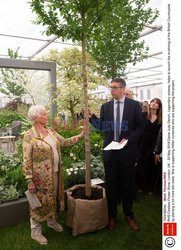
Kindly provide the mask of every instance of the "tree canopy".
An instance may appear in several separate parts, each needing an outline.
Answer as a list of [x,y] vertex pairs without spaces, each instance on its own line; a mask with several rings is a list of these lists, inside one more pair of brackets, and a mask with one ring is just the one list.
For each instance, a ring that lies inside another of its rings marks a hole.
[[138,0],[133,1],[127,0],[122,1],[118,0],[113,0],[109,7],[109,11],[103,16],[101,21],[97,27],[96,26],[94,30],[88,41],[88,50],[93,56],[102,68],[103,72],[108,78],[112,78],[124,75],[125,68],[129,62],[135,63],[142,55],[146,55],[148,50],[145,46],[143,41],[139,41],[140,32],[145,28],[145,25],[150,25],[154,21],[158,14],[158,11],[153,12],[150,8],[146,8],[146,3],[150,1]]
[[[158,12],[146,7],[149,0],[90,0],[53,0],[49,1],[39,0],[32,0],[31,3],[32,9],[38,14],[37,23],[43,24],[46,28],[47,35],[54,34],[63,39],[70,39],[75,42],[82,42],[83,34],[86,34],[86,41],[88,50],[101,66],[102,70],[106,77],[111,78],[118,76],[123,75],[126,67],[127,63],[131,62],[135,63],[141,56],[146,54],[148,49],[143,42],[138,41],[140,33],[145,27],[145,25],[150,25],[158,15]],[[82,14],[84,17],[84,26],[82,22]]]
[[[49,54],[42,59],[50,61],[56,62],[57,66],[57,91],[56,98],[59,111],[66,111],[68,110],[71,114],[72,118],[74,118],[75,113],[80,110],[83,106],[83,102],[82,79],[82,60],[81,51],[76,48],[64,49],[61,53],[56,50],[50,50]],[[97,98],[93,98],[91,94],[91,90],[95,90],[99,85],[106,85],[108,81],[105,77],[101,76],[100,72],[100,68],[99,66],[91,55],[87,53],[86,58],[87,56],[87,76],[89,84],[88,83],[89,99],[89,106],[94,107],[99,106],[101,100]]]

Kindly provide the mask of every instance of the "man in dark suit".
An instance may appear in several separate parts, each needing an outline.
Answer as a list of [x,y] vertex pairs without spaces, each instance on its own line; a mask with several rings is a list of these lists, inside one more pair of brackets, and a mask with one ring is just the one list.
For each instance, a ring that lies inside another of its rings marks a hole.
[[139,102],[125,97],[124,92],[126,84],[123,78],[114,78],[110,84],[110,89],[113,100],[103,104],[101,107],[100,118],[97,117],[89,111],[89,116],[91,124],[95,127],[104,131],[104,148],[113,141],[121,143],[128,139],[127,145],[123,149],[115,150],[103,151],[103,159],[105,171],[106,185],[106,191],[108,203],[108,207],[109,219],[108,226],[110,229],[114,229],[116,225],[117,206],[117,202],[121,199],[123,207],[123,210],[126,220],[131,228],[135,230],[139,230],[139,224],[135,221],[132,209],[133,207],[132,195],[135,172],[135,162],[139,155],[137,143],[138,139],[142,132],[143,128],[143,124],[141,108]]

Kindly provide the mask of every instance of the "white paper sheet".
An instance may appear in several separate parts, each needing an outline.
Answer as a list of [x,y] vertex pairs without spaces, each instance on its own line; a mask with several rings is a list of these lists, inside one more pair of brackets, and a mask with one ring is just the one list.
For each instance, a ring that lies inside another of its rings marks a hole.
[[125,148],[123,147],[127,144],[128,140],[125,140],[124,142],[120,144],[120,143],[113,141],[104,148],[103,150],[119,150],[123,148]]
[[37,208],[42,206],[40,202],[35,193],[30,193],[28,189],[25,193],[28,200],[29,204],[32,209],[33,210]]
[[91,179],[91,185],[96,185],[103,184],[105,182],[99,178],[93,178],[95,179]]

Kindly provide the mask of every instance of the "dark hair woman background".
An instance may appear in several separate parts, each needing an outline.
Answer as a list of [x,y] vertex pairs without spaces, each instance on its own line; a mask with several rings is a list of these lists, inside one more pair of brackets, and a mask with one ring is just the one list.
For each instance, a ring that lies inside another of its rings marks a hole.
[[143,134],[140,141],[140,153],[141,155],[139,163],[138,172],[138,187],[140,190],[144,190],[146,192],[151,195],[155,190],[155,185],[158,172],[158,166],[155,165],[154,154],[153,154],[156,143],[159,130],[162,124],[162,103],[160,99],[156,98],[153,98],[150,103],[147,117],[145,119],[145,126]]

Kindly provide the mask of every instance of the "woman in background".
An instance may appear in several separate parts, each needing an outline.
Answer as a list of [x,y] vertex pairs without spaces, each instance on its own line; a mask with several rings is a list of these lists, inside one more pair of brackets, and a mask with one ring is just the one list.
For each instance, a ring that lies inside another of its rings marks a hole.
[[139,162],[138,173],[138,186],[140,191],[144,190],[144,191],[148,192],[149,196],[153,194],[156,178],[158,169],[156,165],[155,164],[154,154],[153,154],[157,139],[158,135],[158,133],[162,124],[162,104],[160,99],[156,98],[154,98],[150,103],[148,113],[146,118],[145,119],[145,126],[143,134],[140,141],[140,149],[141,157]]

